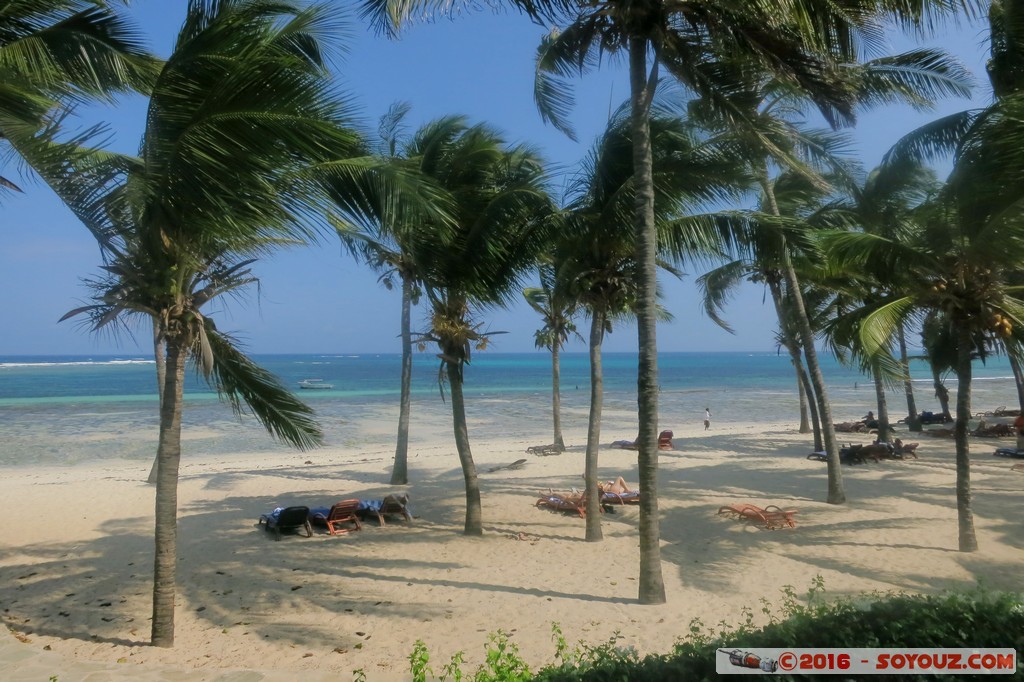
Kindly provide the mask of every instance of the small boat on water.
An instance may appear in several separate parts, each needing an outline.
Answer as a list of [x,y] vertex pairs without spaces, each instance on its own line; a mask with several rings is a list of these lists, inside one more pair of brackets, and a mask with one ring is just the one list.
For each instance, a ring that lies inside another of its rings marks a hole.
[[305,379],[299,381],[298,384],[301,389],[320,390],[328,390],[334,388],[333,384],[327,383],[320,379]]

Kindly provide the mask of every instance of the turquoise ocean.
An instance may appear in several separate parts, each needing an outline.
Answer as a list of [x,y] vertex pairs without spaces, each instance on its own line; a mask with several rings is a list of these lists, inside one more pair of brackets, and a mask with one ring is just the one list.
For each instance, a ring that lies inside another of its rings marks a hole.
[[[150,460],[156,450],[157,414],[155,364],[143,355],[114,356],[0,356],[0,466],[35,465],[61,466],[106,459]],[[661,428],[700,424],[705,406],[711,408],[715,428],[738,422],[797,422],[798,406],[795,377],[787,356],[772,352],[727,352],[719,353],[666,353],[659,355]],[[357,455],[360,448],[381,448],[393,442],[398,409],[400,356],[396,354],[255,355],[255,360],[274,373],[317,411],[328,445],[349,448]],[[488,433],[519,437],[539,444],[550,442],[551,361],[545,353],[508,354],[479,352],[465,371],[465,387],[471,439],[486,439]],[[252,417],[237,418],[191,370],[187,378],[183,431],[185,457],[197,457],[238,452],[282,452],[288,449],[272,440]],[[603,441],[634,437],[636,421],[636,355],[610,352],[603,357],[605,397]],[[439,362],[432,353],[414,355],[412,448],[418,436],[441,437],[451,433],[450,407],[438,388]],[[836,421],[857,419],[874,407],[874,390],[868,377],[826,355],[821,358]],[[561,362],[563,426],[570,442],[584,438],[589,398],[588,359],[586,353],[566,353]],[[978,412],[1017,404],[1011,372],[1004,358],[995,358],[976,366],[972,410]],[[928,369],[922,362],[911,368],[919,410],[938,410]],[[894,420],[907,414],[902,392],[892,390],[887,398]],[[299,390],[299,380],[317,378],[333,385],[331,390]],[[955,392],[955,378],[949,378],[946,385]]]

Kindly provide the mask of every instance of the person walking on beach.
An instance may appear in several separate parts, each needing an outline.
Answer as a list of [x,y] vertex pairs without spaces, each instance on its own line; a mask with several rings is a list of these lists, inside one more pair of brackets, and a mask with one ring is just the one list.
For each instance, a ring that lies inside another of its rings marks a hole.
[[705,408],[704,429],[705,431],[709,430],[711,421],[711,415],[710,411],[708,407]]
[[1024,450],[1024,412],[1023,414],[1018,415],[1013,424],[1017,435],[1017,450],[1019,451]]

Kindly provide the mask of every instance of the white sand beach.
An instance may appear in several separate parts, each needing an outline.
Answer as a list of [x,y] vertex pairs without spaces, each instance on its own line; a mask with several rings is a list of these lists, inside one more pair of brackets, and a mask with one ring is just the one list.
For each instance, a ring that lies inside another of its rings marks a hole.
[[[59,468],[10,468],[4,474],[5,522],[0,525],[0,584],[4,584],[0,661],[7,679],[183,679],[345,680],[361,668],[370,681],[406,679],[415,640],[426,642],[435,673],[460,649],[470,664],[480,663],[489,632],[506,631],[531,666],[551,661],[554,650],[550,624],[558,622],[570,642],[602,643],[611,639],[644,652],[666,652],[693,620],[739,622],[744,606],[759,611],[762,596],[778,604],[784,584],[803,594],[819,574],[830,596],[889,590],[930,592],[984,586],[1017,590],[1024,557],[1024,474],[990,453],[1007,440],[975,439],[972,443],[974,508],[980,551],[958,553],[952,440],[920,435],[919,459],[843,467],[849,503],[839,506],[825,504],[825,464],[804,459],[811,439],[785,424],[714,425],[707,433],[699,423],[676,431],[676,449],[660,457],[662,557],[668,604],[642,607],[637,601],[638,509],[630,506],[602,516],[605,540],[587,544],[582,519],[535,508],[539,490],[580,487],[585,430],[567,430],[568,453],[544,457],[523,452],[546,441],[471,436],[483,487],[484,537],[464,537],[464,485],[453,443],[439,428],[411,448],[409,487],[388,486],[392,450],[323,449],[310,453],[233,455],[206,459],[184,456],[181,471],[176,645],[171,650],[147,647],[151,600],[153,488],[144,483],[148,464],[112,461]],[[390,492],[409,492],[414,523],[365,524],[362,531],[345,535],[286,536],[280,543],[256,525],[259,514],[290,503],[324,507],[343,498],[380,498]],[[719,506],[738,502],[798,508],[796,529],[769,531],[716,515]],[[636,452],[603,448],[601,474],[636,482]],[[487,470],[526,458],[523,469]],[[629,434],[604,432],[606,443]]]

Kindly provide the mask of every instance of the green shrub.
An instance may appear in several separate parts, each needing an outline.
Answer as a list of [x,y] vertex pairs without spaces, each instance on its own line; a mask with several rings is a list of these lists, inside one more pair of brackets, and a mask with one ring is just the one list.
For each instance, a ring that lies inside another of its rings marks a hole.
[[[669,654],[638,658],[634,652],[606,646],[587,649],[577,658],[540,670],[534,679],[541,682],[596,682],[684,680],[716,680],[716,652],[718,648],[932,648],[1016,648],[1019,674],[1024,673],[1024,606],[1021,595],[977,591],[930,596],[898,594],[876,595],[871,599],[843,600],[824,604],[817,598],[823,588],[819,578],[811,588],[807,606],[800,604],[791,588],[785,589],[781,613],[777,615],[765,600],[761,610],[768,618],[767,626],[753,627],[753,612],[746,610],[743,624],[734,627],[723,623],[713,630],[694,620],[688,633]],[[870,680],[909,679],[910,675],[872,675]],[[800,679],[838,680],[842,677],[802,675]]]
[[[508,634],[500,630],[496,633],[491,634],[485,647],[485,661],[470,678],[474,682],[528,682],[532,676],[515,643],[510,642]],[[436,679],[442,682],[461,682],[467,675],[462,669],[464,661],[464,652],[460,651],[453,655],[450,662],[442,667],[442,671],[439,678],[435,678],[430,663],[429,652],[424,642],[417,640],[414,645],[414,649],[409,658],[413,682],[425,682]]]
[[[607,642],[595,646],[578,643],[571,648],[557,623],[551,624],[555,649],[554,662],[532,677],[515,644],[501,631],[491,635],[485,647],[485,663],[469,674],[463,672],[463,651],[455,654],[436,679],[431,669],[428,650],[422,641],[417,641],[409,661],[414,682],[438,679],[442,682],[524,682],[531,679],[541,682],[660,682],[664,680],[717,680],[716,657],[717,649],[778,648],[1015,648],[1018,653],[1018,677],[1024,672],[1024,603],[1020,594],[987,592],[983,590],[934,596],[886,594],[828,602],[821,598],[825,588],[819,575],[813,582],[804,601],[788,586],[783,589],[779,608],[762,598],[759,610],[768,624],[756,627],[753,609],[745,608],[739,625],[722,622],[712,628],[695,619],[670,654],[641,656],[634,648],[620,646],[621,634],[615,633]],[[872,675],[870,680],[911,679],[911,675]],[[843,680],[843,676],[803,675],[799,679]],[[788,680],[793,676],[777,675]]]

